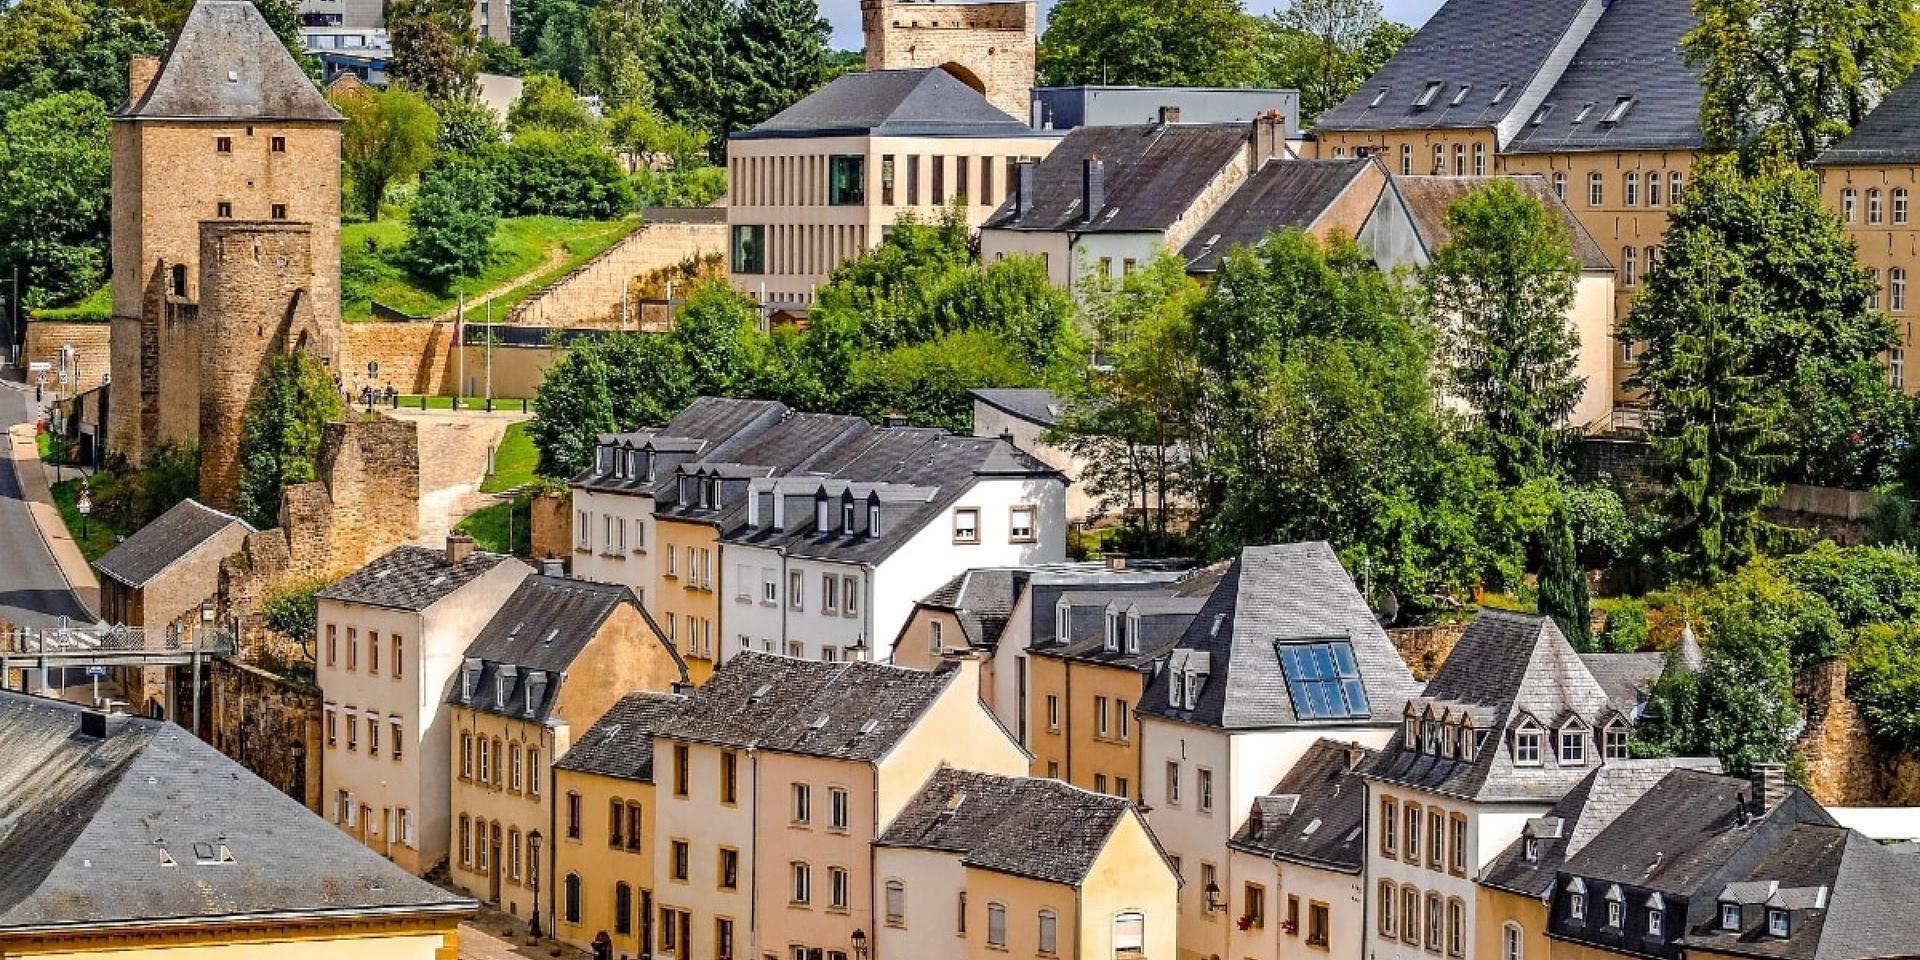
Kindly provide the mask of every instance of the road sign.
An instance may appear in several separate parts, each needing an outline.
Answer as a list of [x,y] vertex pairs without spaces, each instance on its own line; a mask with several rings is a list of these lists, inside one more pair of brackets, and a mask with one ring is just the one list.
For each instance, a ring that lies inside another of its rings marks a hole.
[[107,669],[103,666],[88,666],[86,669],[86,675],[90,677],[103,677],[107,675]]
[[83,516],[90,515],[93,505],[88,488],[83,487],[78,496],[76,504],[77,512]]

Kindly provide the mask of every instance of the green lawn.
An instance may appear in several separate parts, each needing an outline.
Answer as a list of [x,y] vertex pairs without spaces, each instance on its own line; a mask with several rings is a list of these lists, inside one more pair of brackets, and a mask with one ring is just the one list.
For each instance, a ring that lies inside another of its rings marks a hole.
[[548,217],[502,219],[495,237],[495,257],[480,276],[461,280],[444,293],[421,284],[399,265],[399,254],[408,234],[403,211],[396,211],[380,221],[347,223],[342,226],[342,315],[349,321],[371,319],[373,300],[413,316],[431,316],[455,307],[461,293],[467,294],[470,310],[485,310],[480,295],[503,287],[492,303],[496,319],[548,283],[558,279],[633,232],[642,222],[636,217],[613,221],[582,221]]
[[71,304],[54,307],[47,307],[30,311],[34,320],[58,321],[78,321],[97,322],[109,320],[111,316],[112,300],[110,284],[104,284],[84,298]]
[[90,564],[118,544],[120,539],[132,533],[132,529],[123,529],[106,521],[98,514],[88,517],[84,524],[77,508],[77,499],[82,479],[76,475],[52,486],[51,491],[62,518],[84,557]]
[[482,492],[491,493],[502,492],[534,482],[534,471],[538,458],[538,452],[526,430],[527,425],[524,421],[510,424],[494,457],[493,470],[483,481],[480,488]]
[[531,506],[532,494],[526,493],[509,500],[502,501],[479,510],[460,521],[455,528],[472,536],[477,547],[484,550],[521,556],[531,555]]
[[[401,394],[398,399],[399,409],[452,410],[453,397],[445,395],[431,395]],[[496,395],[493,399],[495,411],[521,411],[526,398],[508,397]],[[467,396],[460,399],[460,410],[485,410],[485,398]]]

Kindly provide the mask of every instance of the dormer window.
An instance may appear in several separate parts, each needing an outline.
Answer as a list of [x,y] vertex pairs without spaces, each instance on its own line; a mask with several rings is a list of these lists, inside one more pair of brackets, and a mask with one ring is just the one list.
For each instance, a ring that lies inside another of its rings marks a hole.
[[1140,614],[1136,611],[1130,611],[1127,616],[1127,620],[1124,641],[1125,652],[1130,655],[1136,655],[1140,653]]
[[1569,889],[1568,898],[1568,915],[1571,920],[1584,920],[1586,915],[1586,896],[1583,882],[1576,877]]
[[1474,760],[1475,754],[1476,731],[1469,725],[1464,725],[1458,732],[1459,741],[1457,751],[1459,758],[1464,761],[1470,762]]
[[655,455],[650,449],[645,455],[645,462],[646,466],[645,475],[645,480],[653,483],[656,479],[656,471],[657,467]]
[[1456,732],[1452,727],[1442,725],[1439,740],[1440,755],[1447,759],[1453,759],[1455,755],[1456,737]]
[[1780,938],[1787,938],[1790,934],[1790,912],[1783,908],[1769,907],[1767,911],[1768,932],[1769,936]]
[[1624,928],[1624,900],[1622,892],[1617,884],[1609,887],[1605,898],[1606,902],[1607,926],[1613,928],[1620,929]]
[[1741,906],[1737,903],[1723,901],[1720,905],[1720,926],[1723,931],[1739,931],[1741,927],[1742,913]]
[[496,709],[503,709],[506,703],[508,691],[508,678],[503,671],[496,675],[495,705]]
[[1058,643],[1065,643],[1070,640],[1071,626],[1071,604],[1063,598],[1056,603],[1055,614],[1054,639]]
[[1105,630],[1103,644],[1103,649],[1109,653],[1117,653],[1120,647],[1120,634],[1123,629],[1117,612],[1109,610],[1105,619]]
[[1628,758],[1630,751],[1629,745],[1630,733],[1628,725],[1620,717],[1614,717],[1605,727],[1603,733],[1603,757],[1608,760]]
[[1577,766],[1586,764],[1586,732],[1574,722],[1570,722],[1559,731],[1558,758],[1560,765]]
[[1450,102],[1450,106],[1457,107],[1461,105],[1466,99],[1472,89],[1472,84],[1463,84],[1458,90]]
[[604,476],[613,472],[614,451],[612,447],[603,445],[598,449],[598,472]]
[[462,701],[471,701],[475,694],[480,672],[480,666],[478,662],[469,660],[465,665],[462,677]]
[[818,531],[823,533],[831,530],[828,502],[824,494],[816,498],[815,524]]
[[1528,719],[1514,733],[1513,761],[1516,766],[1537,766],[1541,764],[1541,747],[1542,731]]
[[1444,84],[1440,81],[1428,81],[1421,94],[1413,101],[1412,106],[1416,108],[1424,108],[1430,106],[1440,94]]
[[1431,755],[1439,754],[1440,724],[1431,720],[1422,721],[1422,752]]
[[1655,892],[1649,900],[1647,910],[1647,935],[1656,937],[1664,935],[1664,900],[1661,894]]
[[1409,714],[1404,719],[1403,745],[1405,749],[1413,749],[1418,745],[1419,727],[1419,718],[1411,713],[1413,708],[1409,704]]
[[870,501],[867,507],[867,534],[869,538],[877,538],[880,534],[880,520],[881,514],[879,502]]
[[1603,117],[1601,122],[1611,124],[1619,122],[1626,114],[1634,102],[1632,97],[1623,96],[1617,98],[1616,102]]
[[850,534],[854,531],[855,524],[855,503],[850,499],[843,499],[842,505],[841,520],[843,530]]
[[1523,843],[1523,859],[1528,862],[1537,862],[1539,858],[1539,842],[1538,838],[1530,836],[1524,838]]
[[1499,85],[1489,103],[1496,106],[1504,101],[1510,88],[1509,84],[1504,83]]

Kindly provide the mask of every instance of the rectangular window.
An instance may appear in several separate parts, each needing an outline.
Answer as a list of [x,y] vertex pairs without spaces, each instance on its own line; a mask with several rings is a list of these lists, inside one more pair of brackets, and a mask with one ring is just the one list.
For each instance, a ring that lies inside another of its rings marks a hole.
[[288,219],[288,206],[283,203],[275,203],[270,206],[270,215],[271,219],[280,220]]
[[765,240],[766,226],[757,224],[732,226],[732,269],[734,273],[751,274],[761,274],[766,272],[766,244]]
[[1197,805],[1199,810],[1204,813],[1211,812],[1213,808],[1213,775],[1211,770],[1201,766],[1197,771]]
[[1381,802],[1380,831],[1380,852],[1387,857],[1397,856],[1397,846],[1398,802],[1392,797],[1382,797]]
[[1465,876],[1467,861],[1467,820],[1463,814],[1454,813],[1450,815],[1450,870],[1457,875]]
[[368,671],[370,675],[379,675],[381,658],[380,653],[379,633],[370,631],[368,635]]
[[858,581],[856,577],[849,576],[843,578],[842,591],[842,599],[843,615],[851,617],[858,615]]
[[1033,542],[1036,538],[1034,522],[1035,518],[1035,508],[1029,505],[1013,506],[1010,511],[1010,519],[1009,538],[1010,542]]
[[947,201],[945,177],[947,162],[947,157],[935,155],[929,158],[931,168],[932,202],[936,205],[944,205]]
[[685,744],[675,744],[673,748],[674,766],[674,795],[680,797],[687,797],[689,793],[689,747]]
[[791,865],[791,881],[790,902],[797,905],[806,905],[810,903],[811,895],[811,872],[809,864],[796,862]]
[[1049,730],[1057,732],[1060,728],[1060,717],[1058,696],[1054,694],[1048,694],[1046,698],[1047,724]]
[[828,201],[830,205],[859,205],[865,203],[865,157],[857,155],[844,155],[828,157],[829,172]]
[[1096,721],[1097,734],[1102,737],[1110,736],[1110,723],[1108,705],[1108,698],[1103,696],[1095,696],[1093,702]]
[[838,589],[839,581],[836,576],[829,574],[822,574],[821,583],[822,612],[830,614],[838,612]]
[[403,757],[402,718],[393,715],[389,720],[391,757],[397,760]]
[[282,136],[274,136],[270,138],[270,148],[273,153],[285,153],[287,149],[286,137]]
[[881,165],[881,203],[888,206],[895,205],[895,181],[896,165],[895,156],[891,154],[882,156]]
[[1166,803],[1171,806],[1177,806],[1180,801],[1180,789],[1181,773],[1180,764],[1175,761],[1168,761],[1166,765],[1166,785],[1165,789]]
[[739,852],[736,848],[720,847],[719,852],[717,883],[721,889],[733,890],[738,888]]
[[351,672],[357,670],[358,656],[358,638],[357,629],[349,627],[346,633],[347,661],[347,670]]
[[404,675],[404,640],[401,635],[395,634],[390,636],[390,642],[392,662],[391,677],[396,680],[402,679]]
[[796,782],[791,785],[791,799],[790,816],[791,822],[797,825],[806,825],[810,823],[810,784]]
[[226,219],[232,217],[232,203],[223,201],[216,204],[216,214],[218,218]]
[[804,606],[803,596],[804,592],[804,571],[791,571],[789,577],[789,588],[788,592],[790,606],[796,610],[802,610]]
[[846,831],[850,825],[850,794],[843,788],[833,787],[829,788],[830,814],[829,828],[838,831]]
[[721,755],[721,769],[720,792],[721,802],[730,805],[737,803],[737,779],[738,755],[732,751],[723,751]]
[[671,845],[671,879],[684,882],[689,879],[690,850],[688,842],[683,840],[672,840]]
[[1428,865],[1434,869],[1440,869],[1445,859],[1444,848],[1446,837],[1446,819],[1445,812],[1438,808],[1429,808],[1428,837]]
[[965,544],[975,544],[980,542],[979,513],[978,508],[959,508],[954,511],[953,532],[954,543]]
[[987,908],[988,927],[987,934],[988,946],[1003,948],[1007,946],[1006,929],[1006,907],[998,903],[988,903]]
[[1407,862],[1418,864],[1421,850],[1420,833],[1422,822],[1421,808],[1417,804],[1407,803],[1404,809],[1404,857]]
[[582,799],[580,794],[571,792],[567,795],[566,810],[567,838],[575,840],[580,840],[582,833]]
[[229,154],[233,153],[232,140],[230,136],[220,136],[216,138],[216,153]]
[[338,643],[336,625],[329,623],[326,627],[326,651],[327,665],[331,667],[335,666],[337,661]]
[[1264,929],[1265,888],[1259,884],[1248,883],[1244,885],[1243,908],[1244,927],[1252,929]]
[[920,157],[916,155],[907,155],[907,205],[916,206],[920,204]]

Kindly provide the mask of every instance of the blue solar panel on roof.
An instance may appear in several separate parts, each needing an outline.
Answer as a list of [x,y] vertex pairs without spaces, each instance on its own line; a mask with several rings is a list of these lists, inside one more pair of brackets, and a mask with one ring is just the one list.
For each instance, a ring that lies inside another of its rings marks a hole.
[[1302,719],[1339,719],[1370,716],[1370,708],[1350,640],[1305,642],[1276,642],[1276,651],[1296,714]]

